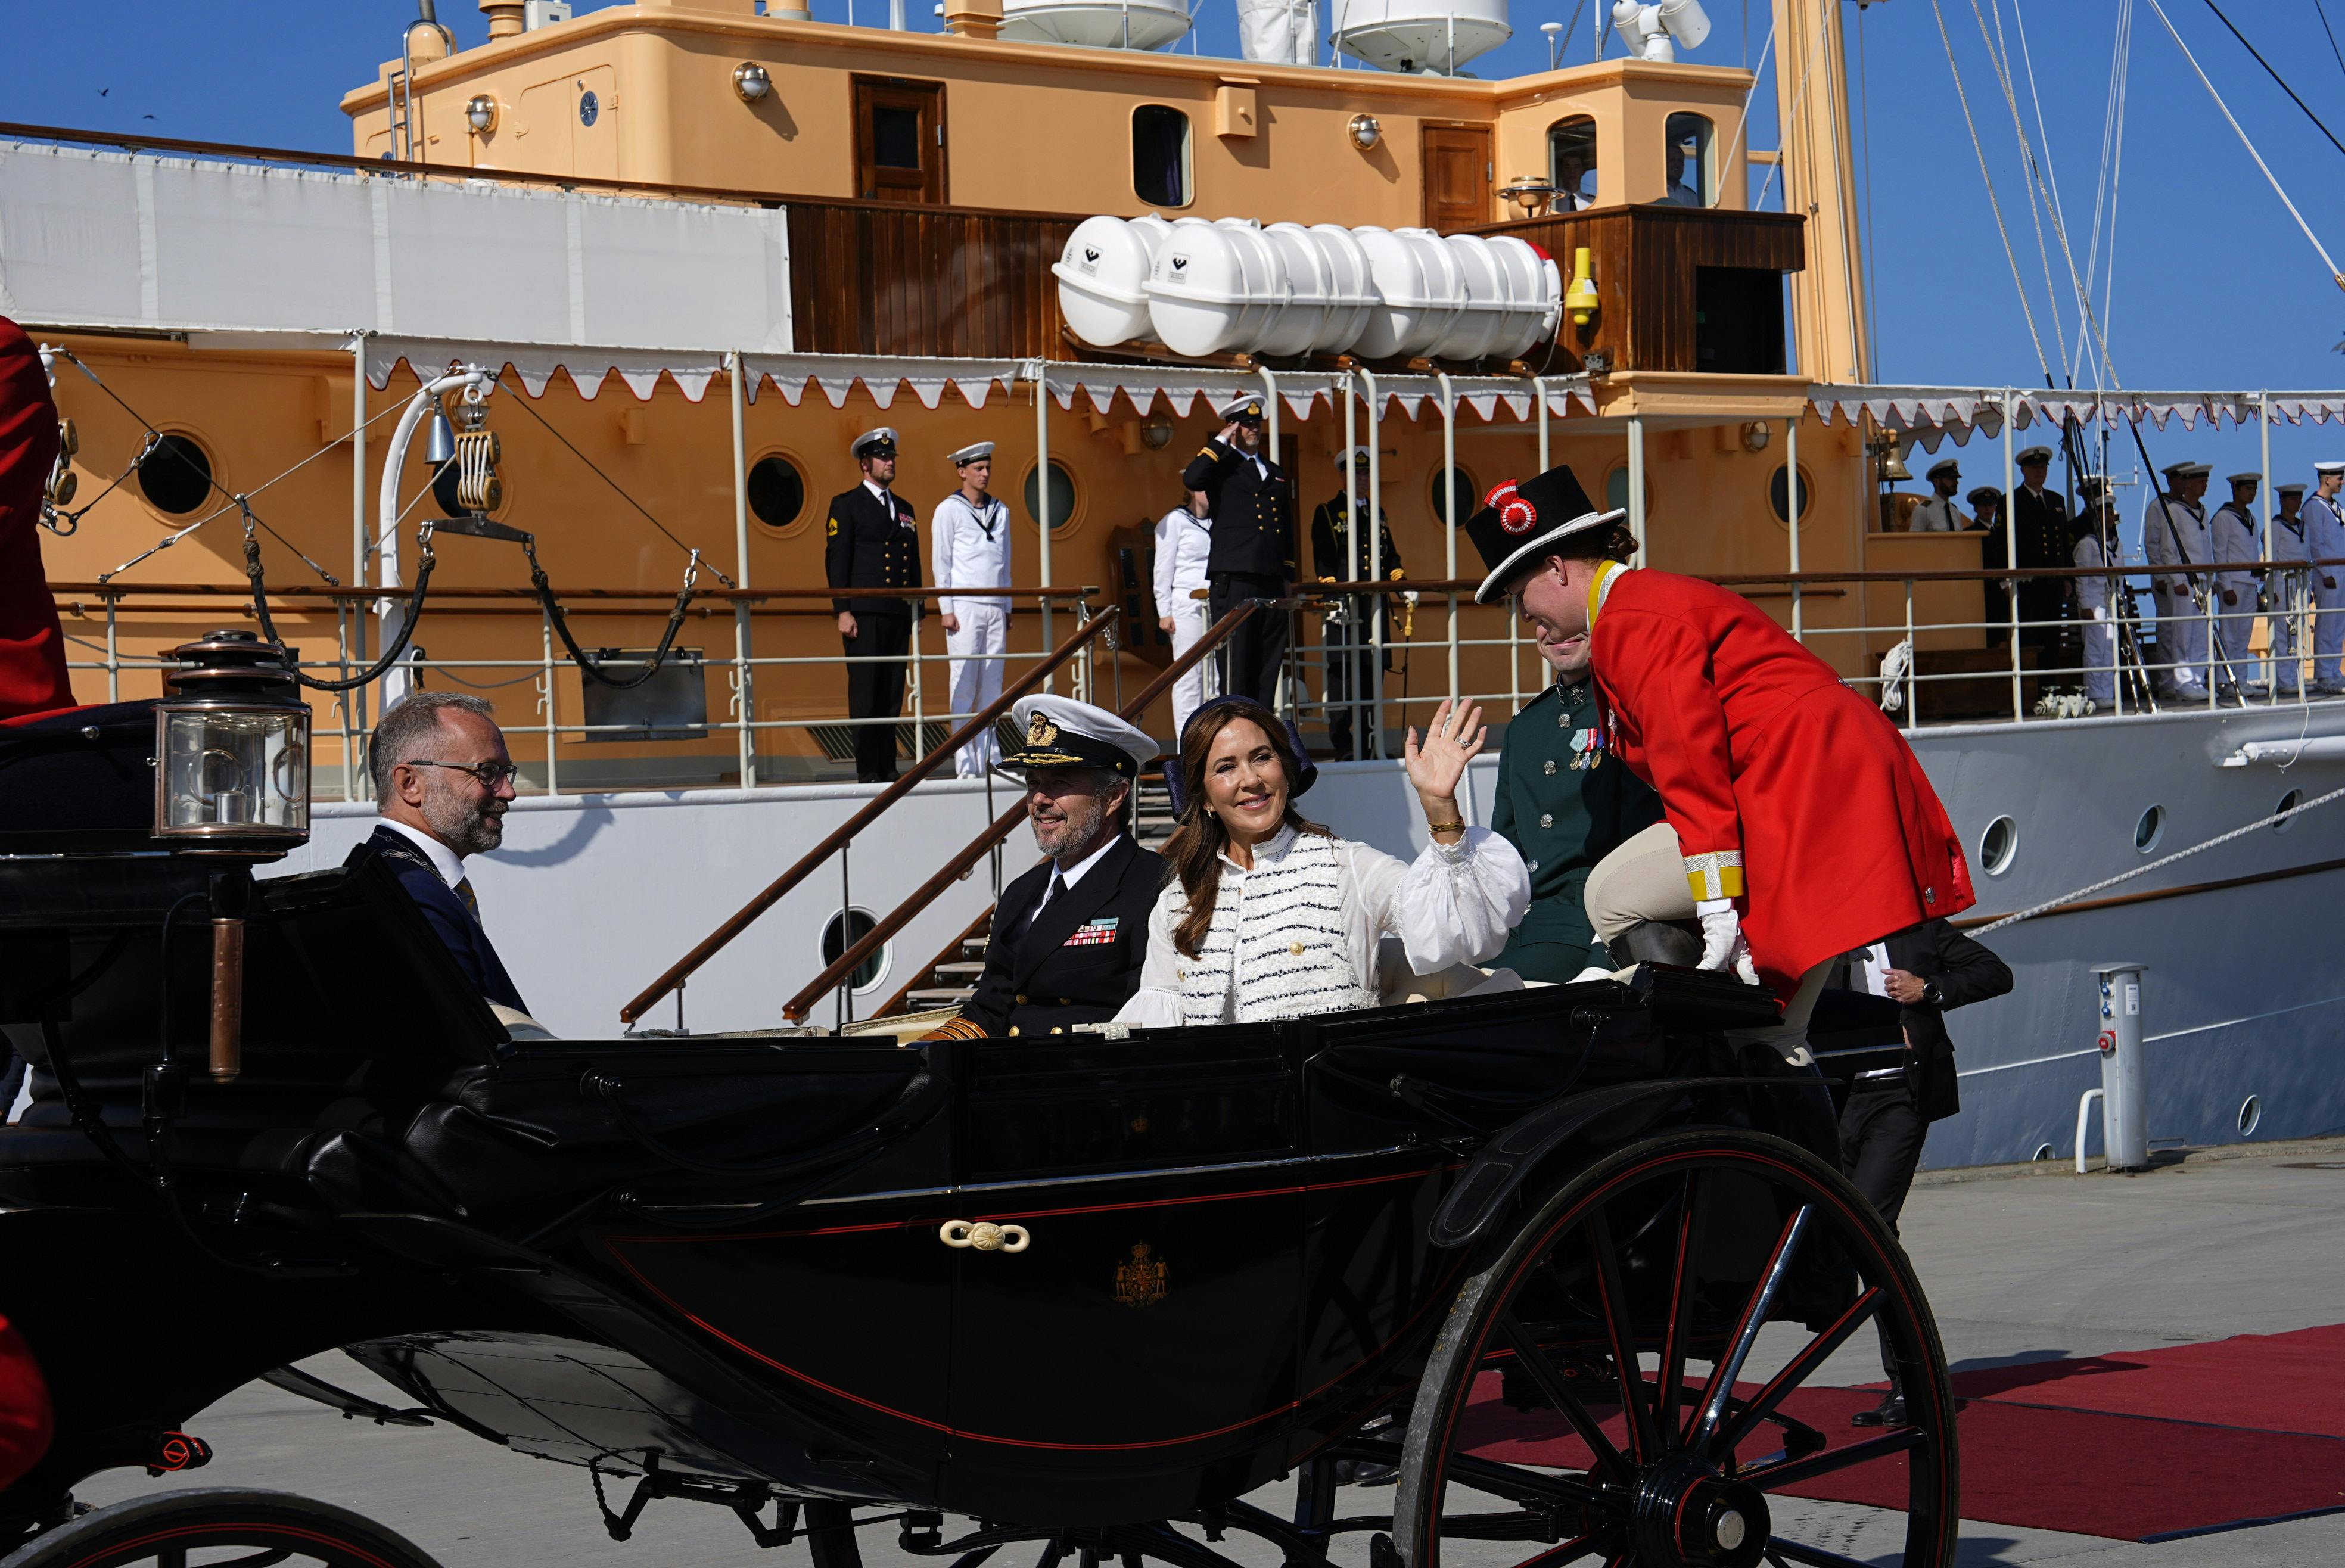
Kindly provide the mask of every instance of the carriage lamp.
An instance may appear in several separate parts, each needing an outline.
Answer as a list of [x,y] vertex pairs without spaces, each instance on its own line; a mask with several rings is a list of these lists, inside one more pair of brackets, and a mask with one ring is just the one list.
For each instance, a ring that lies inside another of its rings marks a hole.
[[754,106],[768,96],[772,89],[771,76],[766,67],[754,62],[746,62],[736,66],[731,76],[736,92],[745,103]]
[[306,842],[309,835],[309,748],[310,716],[285,649],[246,631],[220,631],[170,651],[178,666],[165,676],[171,694],[156,707],[156,837],[177,854],[214,856],[227,863],[208,879],[213,951],[209,1016],[209,1071],[217,1082],[229,1082],[240,1074],[245,918],[251,894],[251,865],[278,858]]

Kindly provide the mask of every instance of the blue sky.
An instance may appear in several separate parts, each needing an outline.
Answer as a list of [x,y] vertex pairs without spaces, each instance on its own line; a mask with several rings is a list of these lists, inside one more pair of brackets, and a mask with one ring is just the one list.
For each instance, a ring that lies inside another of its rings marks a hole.
[[[2039,384],[2042,378],[1938,31],[1942,12],[2048,359],[2075,356],[2078,316],[2050,220],[2043,237],[2057,291],[2047,291],[2014,126],[1980,31],[2002,27],[2025,127],[2058,186],[2078,266],[2090,247],[2115,41],[2121,16],[2131,12],[2128,98],[2114,226],[2105,221],[2099,275],[2116,257],[2106,321],[2118,376],[2126,386],[2304,389],[2345,386],[2345,299],[2147,0],[1878,0],[1842,5],[1850,44],[1849,105],[1859,133],[1858,179],[1869,187],[1879,375],[1885,381]],[[350,148],[337,97],[393,52],[412,0],[1,0],[0,116],[11,120],[337,151]],[[2157,0],[2323,243],[2345,258],[2345,152],[2331,145],[2225,29],[2207,0]],[[2345,26],[2345,0],[2217,0],[2302,97],[2345,140],[2345,69],[2321,23]],[[1716,33],[1690,60],[1755,64],[1768,38],[1768,0],[1710,0]],[[1543,67],[1548,52],[1538,24],[1573,18],[1573,0],[1518,1],[1512,41],[1469,67],[1499,77]],[[2255,435],[2188,436],[2178,427],[2149,440],[2159,463],[2188,453],[2227,469],[2255,467]],[[2299,473],[2314,456],[2345,455],[2345,430],[2279,427],[2273,438],[2275,466]],[[1202,0],[1198,34],[1203,53],[1236,54],[1232,0]],[[472,0],[442,0],[441,12],[466,45],[486,35]],[[1752,102],[1751,145],[1775,143],[1772,80]],[[1565,58],[1588,59],[1602,0],[1586,0]],[[848,0],[813,0],[818,20],[845,21]],[[858,23],[884,19],[886,0],[856,0]],[[922,0],[907,0],[915,28],[937,28]]]

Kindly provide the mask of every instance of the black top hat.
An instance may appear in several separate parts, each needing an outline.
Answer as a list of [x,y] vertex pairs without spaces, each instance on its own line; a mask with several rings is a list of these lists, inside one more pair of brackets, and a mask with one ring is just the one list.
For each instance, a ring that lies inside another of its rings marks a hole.
[[1476,592],[1476,603],[1487,602],[1506,592],[1508,582],[1536,561],[1560,539],[1616,521],[1627,514],[1623,509],[1600,510],[1593,504],[1568,466],[1559,465],[1527,481],[1501,483],[1485,498],[1483,507],[1467,521],[1465,528],[1490,572]]

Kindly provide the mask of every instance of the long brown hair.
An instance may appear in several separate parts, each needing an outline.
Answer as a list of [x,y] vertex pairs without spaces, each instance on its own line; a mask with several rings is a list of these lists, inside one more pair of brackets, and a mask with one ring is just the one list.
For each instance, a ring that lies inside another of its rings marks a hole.
[[1302,832],[1333,837],[1329,830],[1301,816],[1292,795],[1303,773],[1303,764],[1285,726],[1268,708],[1248,699],[1230,699],[1200,712],[1183,734],[1178,764],[1182,771],[1183,804],[1175,830],[1162,850],[1172,877],[1177,877],[1186,896],[1189,911],[1173,931],[1175,949],[1189,958],[1199,956],[1215,908],[1223,855],[1230,838],[1219,817],[1206,811],[1205,768],[1216,737],[1230,724],[1242,720],[1254,722],[1266,737],[1279,761],[1289,792],[1283,824]]

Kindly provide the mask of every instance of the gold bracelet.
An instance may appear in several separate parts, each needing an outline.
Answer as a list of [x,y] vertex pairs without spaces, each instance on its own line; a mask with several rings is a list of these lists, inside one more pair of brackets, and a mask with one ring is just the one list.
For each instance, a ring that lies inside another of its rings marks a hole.
[[1429,831],[1436,834],[1447,831],[1457,831],[1462,833],[1467,825],[1461,821],[1428,824]]

